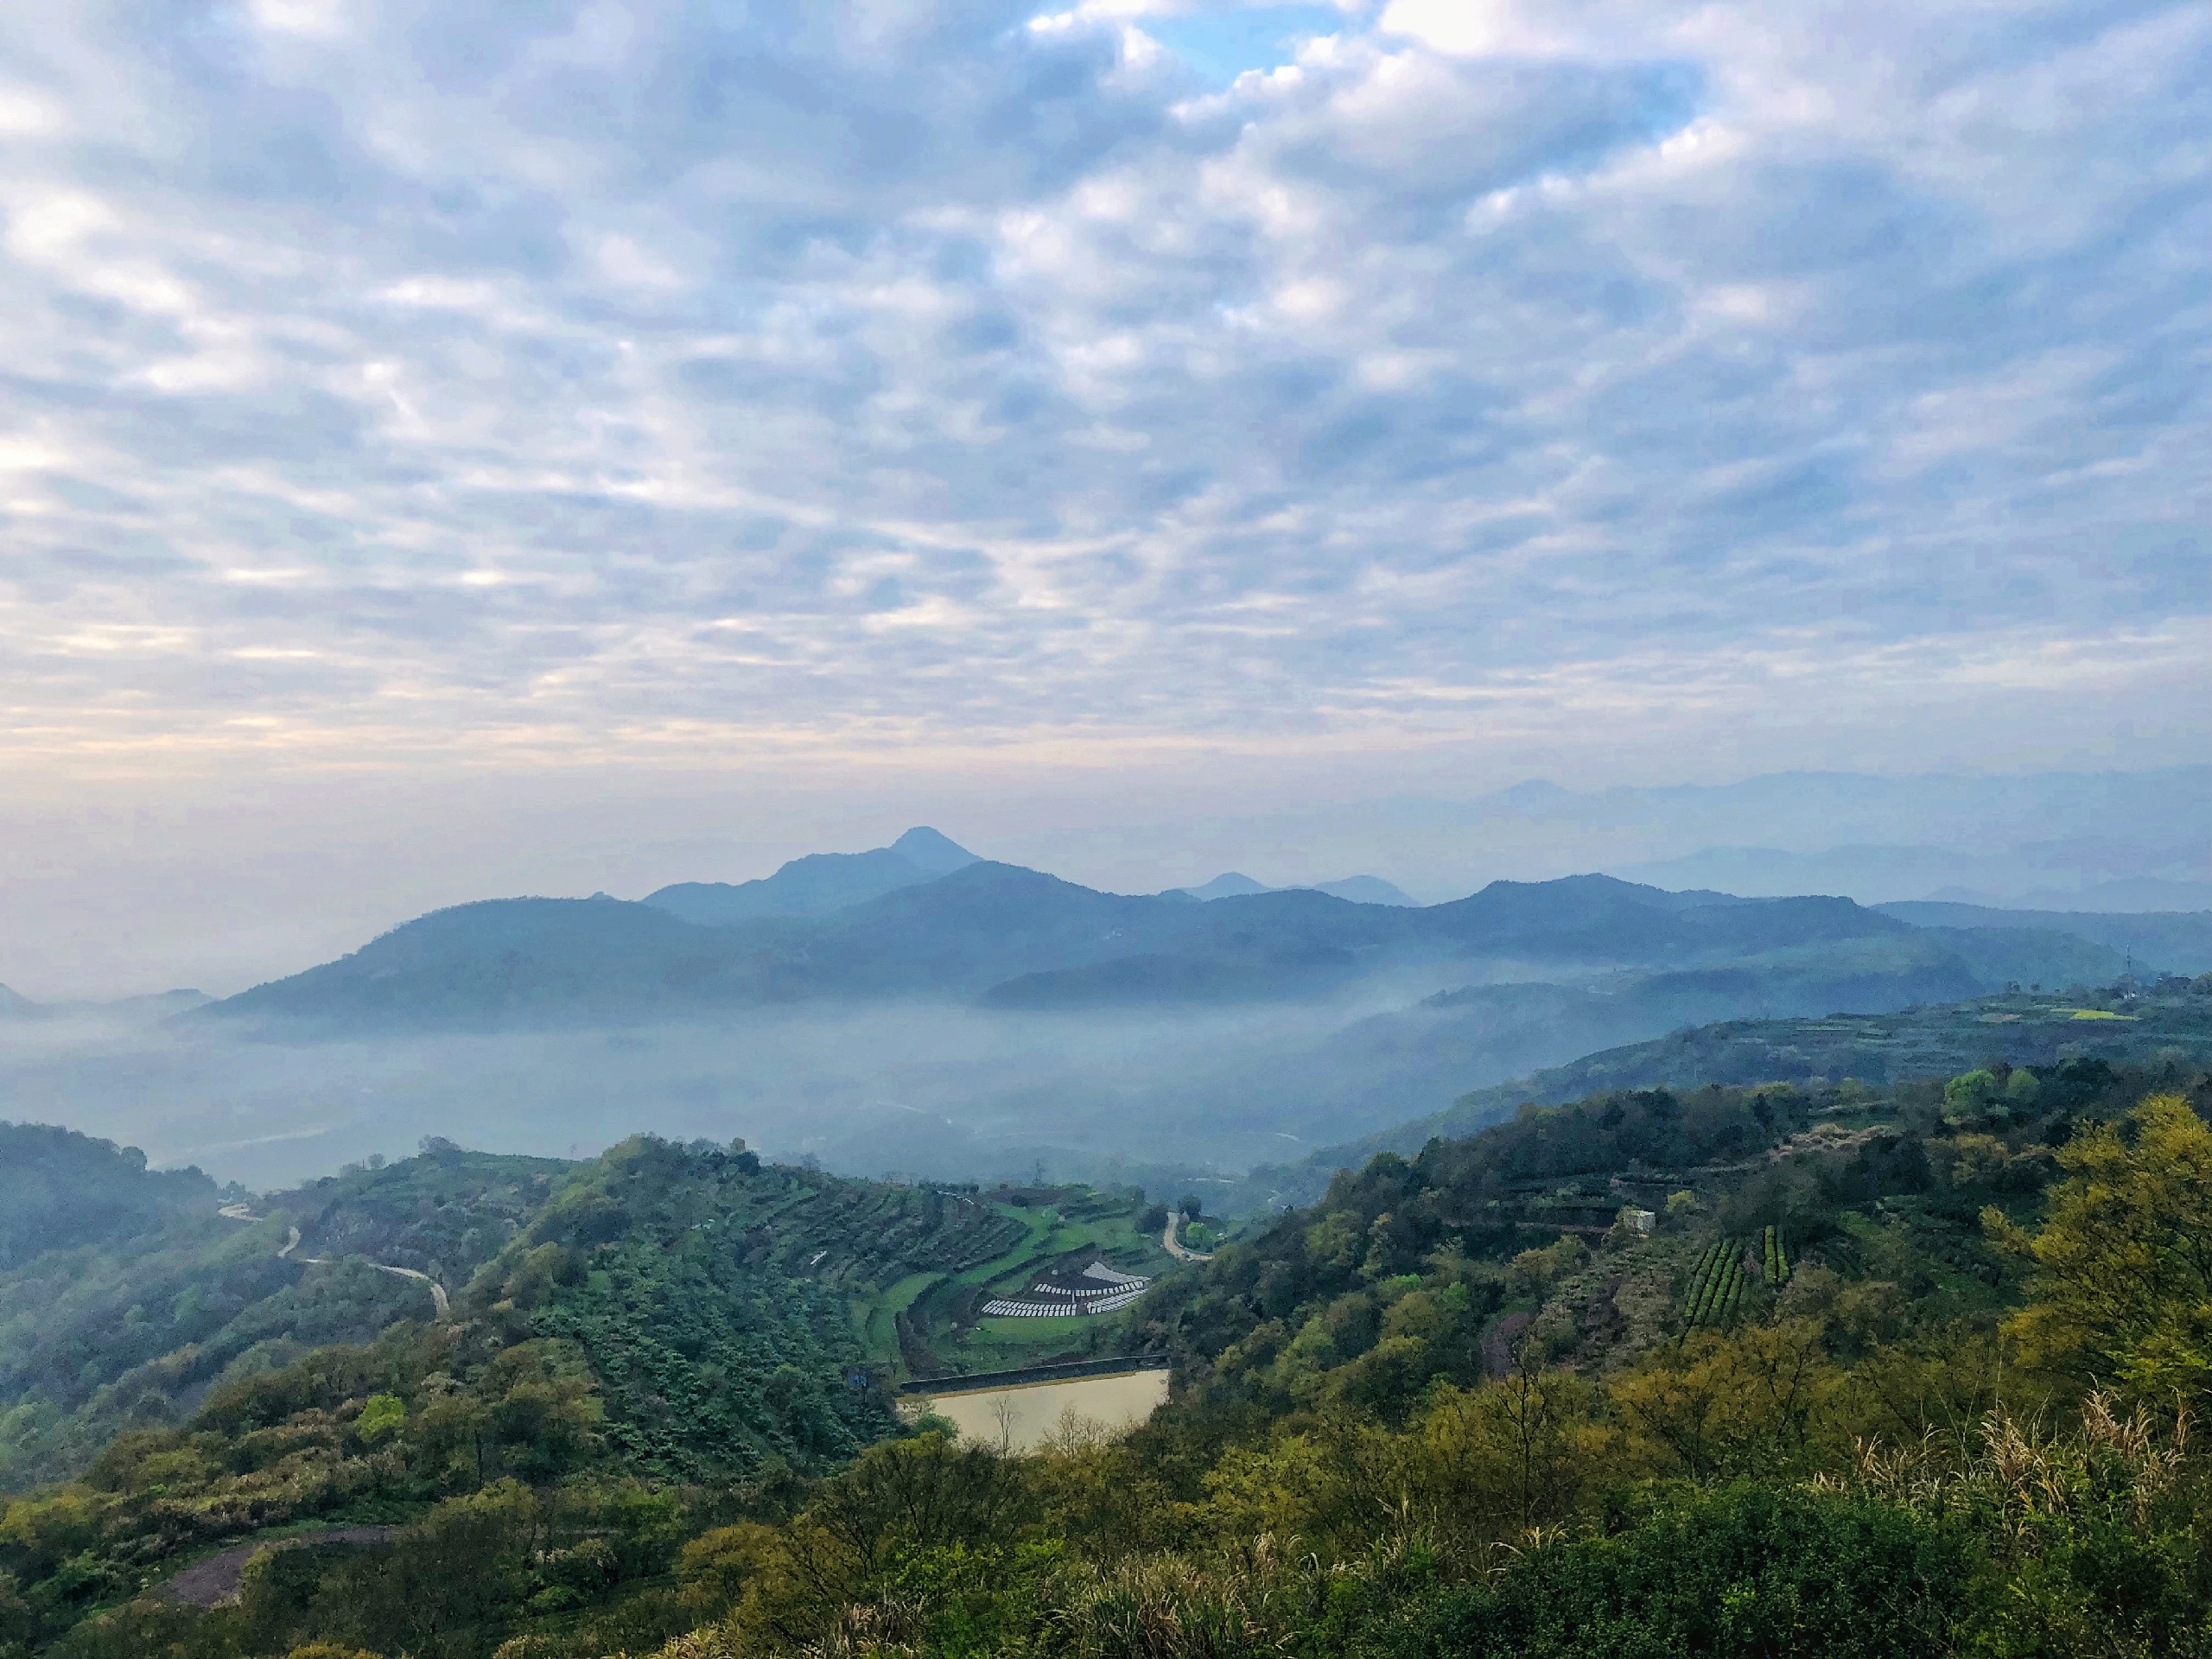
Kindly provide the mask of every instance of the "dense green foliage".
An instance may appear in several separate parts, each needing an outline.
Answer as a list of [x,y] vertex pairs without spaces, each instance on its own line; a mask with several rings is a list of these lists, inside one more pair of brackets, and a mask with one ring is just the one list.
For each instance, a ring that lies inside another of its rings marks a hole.
[[[1009,1333],[977,1319],[980,1303],[1063,1255],[1100,1249],[1132,1268],[1165,1261],[1134,1226],[1140,1198],[1077,1189],[959,1192],[840,1179],[807,1170],[766,1167],[744,1150],[639,1140],[588,1164],[473,1154],[435,1140],[414,1160],[363,1166],[221,1212],[204,1177],[148,1177],[134,1155],[58,1131],[4,1131],[91,1161],[91,1208],[108,1189],[184,1193],[191,1202],[154,1205],[92,1240],[35,1252],[0,1275],[0,1489],[72,1472],[120,1431],[182,1424],[212,1388],[274,1370],[328,1344],[366,1344],[396,1324],[433,1318],[435,1284],[463,1311],[486,1305],[486,1285],[508,1280],[532,1332],[575,1343],[601,1381],[611,1441],[643,1474],[697,1478],[786,1458],[806,1468],[842,1460],[889,1425],[875,1384],[887,1373],[983,1369],[1094,1352],[1119,1321],[1027,1320]],[[24,1206],[51,1186],[48,1165],[0,1166],[0,1199]]]
[[[2212,1655],[2212,1469],[2190,1426],[2203,1403],[2202,1256],[2212,1078],[2177,1056],[2131,1068],[2077,1055],[1878,1087],[1858,1080],[1610,1092],[1340,1175],[1320,1204],[1251,1229],[1154,1291],[1139,1327],[1179,1361],[1176,1400],[1130,1436],[1009,1456],[893,1422],[869,1357],[885,1306],[966,1306],[1102,1220],[1066,1189],[988,1195],[886,1187],[760,1165],[741,1151],[639,1140],[559,1174],[453,1297],[452,1315],[220,1379],[188,1415],[118,1437],[76,1483],[18,1500],[0,1519],[0,1651],[90,1658],[730,1659],[779,1654],[957,1659],[1713,1656]],[[207,1609],[144,1592],[203,1550],[315,1522],[390,1528],[341,1540],[315,1533],[245,1563],[235,1599]]]
[[2063,995],[2011,993],[1960,1002],[1929,1001],[1889,1012],[1672,1023],[1667,1035],[1602,1049],[1520,1079],[1467,1093],[1446,1110],[1318,1155],[1297,1170],[1256,1171],[1250,1185],[1259,1198],[1274,1191],[1317,1196],[1336,1166],[1387,1149],[1409,1155],[1431,1138],[1470,1136],[1529,1103],[1552,1105],[1636,1090],[1693,1090],[1706,1086],[1852,1078],[1874,1088],[1967,1071],[1999,1050],[2015,1065],[2048,1070],[2069,1058],[2102,1059],[2116,1066],[2140,1066],[2170,1054],[2197,1065],[2212,1065],[2212,975],[2191,985],[2171,981],[2135,992],[2077,988]]
[[852,1304],[921,1274],[957,1274],[989,1264],[1027,1235],[1024,1224],[988,1201],[931,1188],[896,1188],[760,1163],[753,1154],[642,1139],[623,1145],[571,1178],[520,1241],[505,1299],[532,1311],[533,1329],[575,1344],[601,1381],[610,1440],[641,1472],[690,1478],[748,1471],[776,1459],[808,1471],[833,1465],[891,1429],[891,1419]]
[[[1135,1229],[1142,1198],[1060,1188],[989,1193],[889,1185],[766,1165],[746,1149],[638,1138],[584,1164],[475,1155],[434,1141],[417,1159],[365,1168],[216,1213],[213,1195],[144,1233],[40,1256],[9,1277],[10,1431],[18,1472],[83,1467],[77,1483],[8,1509],[0,1540],[0,1639],[47,1643],[211,1548],[302,1528],[413,1523],[389,1545],[305,1543],[247,1582],[245,1601],[211,1617],[178,1605],[140,1606],[85,1626],[68,1650],[137,1652],[184,1628],[226,1653],[279,1622],[304,1620],[371,1648],[470,1652],[521,1619],[553,1620],[664,1571],[672,1544],[723,1501],[700,1495],[749,1476],[770,1491],[833,1469],[896,1427],[887,1392],[904,1332],[937,1363],[999,1363],[1009,1338],[981,1330],[976,1306],[1046,1263],[1117,1245],[1124,1266],[1152,1265]],[[1119,1320],[1022,1321],[1027,1351],[1092,1351]],[[456,1541],[497,1535],[481,1581],[438,1587]],[[544,1567],[569,1537],[593,1560],[613,1548],[617,1567]],[[643,1515],[659,1544],[616,1547],[606,1537]],[[683,1622],[665,1606],[647,1620],[655,1641]],[[371,1609],[333,1624],[331,1606]]]
[[[330,1343],[368,1341],[398,1319],[427,1318],[432,1300],[424,1283],[368,1266],[372,1262],[457,1285],[508,1246],[567,1166],[551,1160],[490,1157],[435,1142],[424,1156],[390,1166],[360,1167],[254,1203],[244,1216],[219,1214],[213,1185],[196,1175],[193,1202],[163,1208],[140,1224],[77,1242],[61,1234],[0,1275],[0,1486],[77,1467],[119,1429],[175,1422],[219,1379],[266,1370]],[[16,1193],[22,1172],[0,1165],[0,1197]]]
[[214,1210],[215,1185],[196,1169],[149,1172],[143,1153],[54,1126],[0,1123],[0,1272],[44,1251],[124,1236],[159,1224],[183,1209]]

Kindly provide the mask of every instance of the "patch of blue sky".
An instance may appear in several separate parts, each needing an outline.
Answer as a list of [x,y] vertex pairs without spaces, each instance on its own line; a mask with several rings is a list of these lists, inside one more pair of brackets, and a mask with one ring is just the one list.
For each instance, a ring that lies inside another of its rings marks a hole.
[[1245,71],[1272,69],[1293,60],[1300,40],[1342,31],[1355,21],[1335,6],[1303,4],[1274,5],[1214,4],[1182,15],[1147,16],[1141,20],[1141,29],[1211,85],[1226,87]]

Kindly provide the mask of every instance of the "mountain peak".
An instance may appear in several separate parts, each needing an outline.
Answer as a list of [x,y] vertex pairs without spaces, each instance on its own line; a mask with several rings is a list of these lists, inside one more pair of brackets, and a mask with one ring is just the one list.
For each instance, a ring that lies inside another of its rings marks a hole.
[[1202,885],[1182,890],[1204,901],[1227,897],[1249,896],[1274,890],[1239,872],[1231,871],[1222,874]]
[[909,829],[891,844],[890,849],[904,857],[921,869],[942,875],[982,861],[938,830],[925,825]]

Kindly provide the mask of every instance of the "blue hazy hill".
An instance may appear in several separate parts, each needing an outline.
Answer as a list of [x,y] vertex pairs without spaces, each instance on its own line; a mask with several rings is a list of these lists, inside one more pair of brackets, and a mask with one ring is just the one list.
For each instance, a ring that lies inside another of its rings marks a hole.
[[925,826],[908,830],[888,847],[855,854],[813,854],[790,861],[768,877],[736,884],[694,882],[671,885],[649,894],[643,902],[690,922],[715,926],[771,916],[821,916],[904,887],[923,884],[980,861],[941,833]]

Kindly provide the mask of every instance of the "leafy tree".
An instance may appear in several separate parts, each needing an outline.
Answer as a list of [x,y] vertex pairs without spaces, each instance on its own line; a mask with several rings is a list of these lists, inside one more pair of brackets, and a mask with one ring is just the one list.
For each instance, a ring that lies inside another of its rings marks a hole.
[[354,1432],[365,1445],[374,1446],[395,1435],[405,1424],[407,1414],[404,1402],[396,1395],[382,1394],[369,1396],[354,1424]]
[[1842,1378],[1821,1344],[1819,1328],[1804,1321],[1750,1327],[1725,1335],[1694,1332],[1679,1351],[1662,1350],[1655,1363],[1616,1384],[1613,1391],[1647,1457],[1662,1471],[1704,1478],[1808,1472],[1817,1462],[1830,1405]]
[[2060,1149],[2056,1157],[2068,1176],[2050,1191],[2046,1221],[2031,1234],[1993,1208],[1984,1212],[1985,1225],[1999,1244],[2033,1261],[2028,1301],[2004,1326],[2028,1366],[2069,1376],[2085,1384],[2113,1384],[2141,1396],[2202,1393],[2212,1382],[2212,1131],[2179,1095],[2146,1097],[2120,1124],[2098,1124]]

